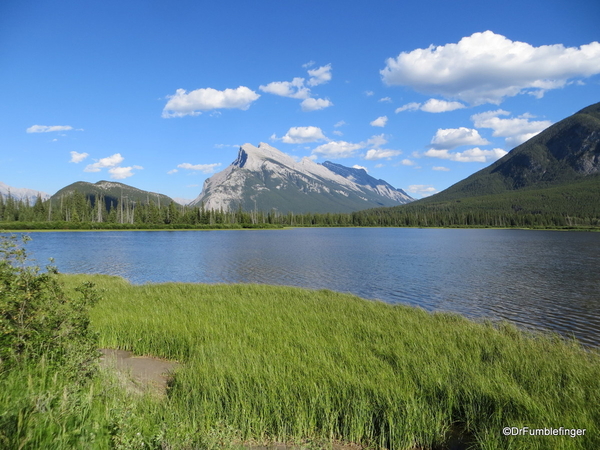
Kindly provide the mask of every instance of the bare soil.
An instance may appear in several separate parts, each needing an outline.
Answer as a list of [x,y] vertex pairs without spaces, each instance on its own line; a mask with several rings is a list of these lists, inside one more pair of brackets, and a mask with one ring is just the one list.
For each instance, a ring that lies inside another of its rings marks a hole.
[[174,361],[170,361],[148,356],[135,356],[132,352],[113,349],[99,349],[102,354],[100,361],[101,366],[115,370],[118,377],[128,390],[142,394],[149,391],[160,396],[165,395],[170,374],[178,367],[178,363]]

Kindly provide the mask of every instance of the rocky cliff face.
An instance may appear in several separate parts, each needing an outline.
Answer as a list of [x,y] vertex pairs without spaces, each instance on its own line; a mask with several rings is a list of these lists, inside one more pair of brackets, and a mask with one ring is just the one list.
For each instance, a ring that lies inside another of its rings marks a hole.
[[247,143],[240,148],[237,159],[228,167],[205,181],[202,192],[190,205],[203,205],[207,209],[219,209],[228,210],[237,209],[302,213],[307,212],[348,212],[380,206],[392,206],[410,202],[412,198],[403,191],[394,188],[386,182],[372,178],[363,170],[354,169],[331,163],[318,164],[308,158],[299,161],[267,144],[262,143],[257,147]]

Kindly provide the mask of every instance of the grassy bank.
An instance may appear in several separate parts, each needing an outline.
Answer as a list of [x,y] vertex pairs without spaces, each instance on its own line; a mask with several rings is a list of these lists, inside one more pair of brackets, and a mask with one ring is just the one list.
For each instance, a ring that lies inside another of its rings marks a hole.
[[[121,279],[107,276],[64,276],[68,288],[90,278],[102,291],[103,299],[92,312],[92,325],[100,334],[100,345],[179,360],[183,364],[177,373],[168,398],[160,402],[143,400],[129,402],[117,435],[124,442],[136,442],[159,448],[202,448],[235,442],[268,440],[324,443],[336,440],[396,449],[437,448],[453,438],[482,449],[600,449],[600,355],[555,337],[527,336],[508,325],[477,324],[455,315],[427,313],[418,309],[382,304],[328,291],[310,291],[292,288],[250,285],[207,285],[173,284],[133,286]],[[505,426],[537,428],[586,428],[585,436],[502,436]]]

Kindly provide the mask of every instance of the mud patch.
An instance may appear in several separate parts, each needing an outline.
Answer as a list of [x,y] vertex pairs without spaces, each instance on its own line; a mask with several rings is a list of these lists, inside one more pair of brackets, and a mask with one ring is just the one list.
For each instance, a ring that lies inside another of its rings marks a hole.
[[173,372],[179,365],[175,362],[152,357],[140,356],[134,356],[132,352],[112,349],[99,349],[102,354],[100,361],[101,366],[114,370],[123,384],[128,390],[141,394],[149,392],[162,396],[166,394],[167,386],[168,382],[171,377]]

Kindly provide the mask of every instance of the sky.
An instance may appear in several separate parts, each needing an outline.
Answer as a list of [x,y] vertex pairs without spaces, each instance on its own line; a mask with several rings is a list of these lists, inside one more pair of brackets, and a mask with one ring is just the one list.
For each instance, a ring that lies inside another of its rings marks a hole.
[[17,188],[30,188],[51,194],[75,181],[113,180],[176,198],[193,199],[200,194],[204,180],[234,162],[240,145],[266,143],[300,160],[305,157],[361,168],[418,198],[437,193],[488,165],[540,131],[600,99],[600,2],[585,0],[449,1],[225,0],[220,1],[2,0],[0,7],[0,85],[4,104],[0,128],[0,181]]

